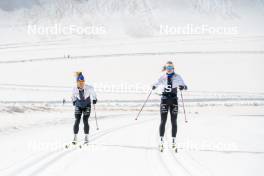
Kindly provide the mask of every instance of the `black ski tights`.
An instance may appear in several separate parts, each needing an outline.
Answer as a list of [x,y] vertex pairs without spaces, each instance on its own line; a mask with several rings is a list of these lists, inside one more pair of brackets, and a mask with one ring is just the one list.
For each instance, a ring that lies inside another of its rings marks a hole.
[[73,128],[74,134],[78,134],[79,130],[79,126],[82,115],[83,114],[84,131],[85,134],[89,134],[89,125],[88,121],[90,114],[91,108],[90,106],[86,108],[83,108],[75,107],[75,122]]
[[165,132],[165,128],[167,119],[168,111],[170,111],[171,118],[172,132],[172,137],[176,137],[177,129],[177,123],[178,107],[178,103],[177,98],[170,98],[168,99],[163,99],[161,100],[160,111],[161,117],[161,121],[159,129],[160,136],[163,137]]

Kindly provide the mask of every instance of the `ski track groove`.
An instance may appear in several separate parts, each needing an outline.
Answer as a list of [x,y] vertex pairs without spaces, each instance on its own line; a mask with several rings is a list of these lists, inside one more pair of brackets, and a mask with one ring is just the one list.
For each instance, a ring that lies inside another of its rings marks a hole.
[[186,152],[186,153],[190,159],[194,162],[198,164],[201,169],[204,170],[206,176],[212,176],[213,175],[211,171],[200,162],[198,160],[194,159],[194,157],[189,153],[191,152]]
[[54,150],[56,151],[48,152],[46,154],[39,156],[35,158],[33,158],[33,160],[27,163],[24,164],[24,166],[22,162],[22,166],[19,167],[13,171],[10,172],[12,173],[7,174],[7,176],[11,176],[18,175],[22,172],[25,172],[26,170],[31,168],[42,161],[50,157],[54,154],[55,154],[60,151],[62,150]]
[[[33,176],[37,175],[41,173],[51,166],[54,163],[66,156],[74,152],[79,150],[78,147],[74,147],[66,150],[60,149],[53,151],[47,153],[36,157],[31,161],[27,163],[22,163],[22,166],[18,167],[18,169],[16,169],[6,176],[11,176],[18,175],[22,172],[26,172],[31,169],[33,169],[33,171],[27,176]],[[152,119],[142,120],[138,123],[139,122],[134,122],[115,127],[101,131],[91,134],[92,139],[89,141],[91,142],[95,141],[107,135],[109,135],[113,133],[114,132],[130,127],[143,124],[154,120],[157,118],[150,118]],[[155,152],[158,159],[158,160],[163,167],[162,167],[167,174],[167,175],[172,176],[174,175],[170,168],[166,165],[166,161],[162,155],[164,154],[159,151],[158,148],[149,147],[135,146],[110,145],[106,145],[104,146],[113,147],[122,147],[138,149],[145,149],[147,153],[150,150]],[[175,155],[176,153],[173,151],[168,147],[169,153],[170,151],[170,156],[174,159],[175,163],[182,168],[184,172],[188,175],[193,176],[193,175],[189,169],[184,166],[178,159]],[[200,172],[204,170],[204,168],[200,167],[202,168],[193,167],[193,169],[199,171],[199,173],[203,174],[204,173],[209,173],[209,171],[207,172]],[[166,136],[166,140],[169,146],[168,135],[168,133]],[[41,165],[35,169],[33,167],[37,165]],[[193,160],[190,158],[195,163],[199,164],[198,162]],[[106,117],[110,117],[113,115],[106,115]],[[104,119],[109,119],[107,118],[101,118]],[[90,144],[93,145],[98,145],[96,144]],[[7,169],[11,168],[12,167],[8,167]],[[46,161],[44,160],[49,159]],[[150,145],[150,140],[149,143]]]
[[[190,161],[196,163],[196,166],[193,165],[195,164],[188,164],[194,167],[191,168],[195,170],[195,174],[192,173],[190,169],[186,168],[182,162],[176,157],[177,153],[173,152],[175,151],[170,150],[170,153],[172,157],[178,165],[180,165],[188,175],[192,176],[197,175],[207,176],[212,175],[207,173],[211,173],[208,170],[201,166],[201,165],[198,161],[194,160],[189,156],[189,160],[192,160]],[[166,140],[168,144],[168,148],[169,146],[168,134],[167,132],[166,139]],[[169,128],[168,131],[170,131],[173,129]],[[197,168],[197,163],[199,166],[199,168]],[[183,155],[186,157],[187,157],[187,155]],[[189,155],[189,152],[185,152],[188,153]]]
[[[147,158],[149,162],[148,163],[147,161],[148,165],[152,165],[152,167],[148,170],[150,170],[149,173],[153,167],[156,171],[155,174],[156,172],[158,176],[158,173],[160,175],[156,166],[157,165],[154,165],[149,153],[154,153],[152,152],[154,151],[147,151],[145,152],[146,158]],[[151,138],[149,137],[147,137],[146,142],[147,140],[147,145],[150,146],[151,146]],[[152,130],[153,132],[152,128],[154,129],[154,127],[152,126],[151,130],[148,131],[148,135],[146,136],[151,136],[152,132],[153,134]],[[149,174],[151,175],[154,173]],[[153,156],[152,154],[150,155]]]
[[[147,157],[154,156],[155,154],[155,158],[156,156],[158,162],[163,166],[164,173],[166,173],[166,175],[170,176],[174,176],[174,175],[171,171],[170,169],[166,164],[164,160],[161,155],[161,153],[158,148],[159,143],[155,142],[157,146],[155,149],[157,150],[152,150],[150,154],[148,152],[150,151],[146,151]],[[157,170],[158,166],[156,166],[151,159],[149,159],[153,162],[150,163],[154,166],[151,168],[155,168],[158,174],[159,175],[163,176],[163,172],[161,175],[158,168]],[[157,136],[153,139],[148,137],[147,142],[148,140],[148,145],[151,145],[151,140],[158,141]],[[151,133],[156,130],[156,126],[151,127],[154,129],[150,130],[149,131],[149,135],[147,136],[151,136]]]
[[[172,150],[169,146],[168,139],[167,141],[167,137],[166,135],[166,140],[168,144],[167,147],[168,148],[165,148],[163,152],[158,151],[160,152],[158,153],[160,158],[163,160],[161,156],[161,155],[165,154],[165,153],[167,149],[170,153],[170,156],[172,156],[174,161],[176,165],[180,166],[185,173],[184,175],[186,175],[193,176],[193,175],[188,169],[184,167],[180,161],[178,161],[175,155],[176,153],[173,151]],[[159,138],[157,135],[157,140],[158,142]]]
[[[11,176],[16,175],[16,173],[18,173],[30,167],[32,167],[32,165],[34,165],[38,164],[38,163],[52,155],[57,153],[58,152],[62,150],[60,148],[59,150],[51,151],[34,159],[34,160],[27,164],[26,164],[18,169],[15,170],[17,171],[10,173],[12,174],[7,174]],[[96,135],[97,133],[93,134],[91,135]],[[98,133],[103,132],[105,131],[101,131]],[[69,150],[71,151],[74,149]],[[106,118],[101,118],[104,119]]]
[[[163,156],[162,156],[164,153],[164,151],[162,152],[161,153],[159,149],[156,153],[156,155],[159,161],[163,166],[163,167],[166,171],[169,176],[174,176],[174,175],[169,167],[167,166]],[[159,141],[159,136],[157,135],[155,139],[157,140],[155,141]],[[159,142],[156,143],[158,144],[157,147],[159,144]]]
[[167,146],[167,150],[169,150],[170,154],[170,155],[174,160],[176,164],[177,162],[177,165],[181,167],[186,174],[190,176],[195,176],[181,163],[175,155],[177,154],[174,150],[173,152],[169,145],[170,143],[168,139],[168,136],[166,135]]
[[[29,160],[31,159],[29,158],[35,157],[38,155],[36,154],[40,152],[35,152],[31,154],[30,155],[23,158],[17,161],[16,161],[9,165],[5,167],[0,169],[0,173],[3,172],[4,172],[4,171],[16,166],[17,164],[18,163],[25,162]],[[44,158],[40,156],[39,158]],[[43,156],[45,156],[44,154]]]
[[[29,162],[15,170],[15,171],[10,172],[12,173],[7,176],[19,175],[19,173],[24,172],[33,168],[33,171],[28,175],[31,176],[38,175],[54,163],[66,156],[74,152],[74,151],[78,151],[78,147],[73,146],[75,147],[73,148],[67,149],[66,151],[61,149],[54,151],[52,151],[33,159],[33,161]],[[135,123],[135,122],[108,129],[92,134],[93,138],[89,141],[91,142],[95,141],[105,136],[113,133],[114,132],[121,130],[125,128],[131,127],[136,125],[140,125],[144,123],[150,122],[156,119],[157,118],[152,118],[150,119],[144,120],[139,123]],[[156,149],[148,146],[148,148],[135,146],[136,147],[126,146],[116,145],[112,147],[123,147],[132,148],[145,149],[147,153],[150,150],[154,150],[159,161],[163,167],[162,167],[167,174],[167,175],[172,176],[174,175],[169,167],[167,166],[163,156],[161,156],[165,153],[160,153],[160,152],[157,147]],[[169,150],[176,164],[182,168],[184,168],[183,169],[187,175],[193,176],[193,174],[185,167],[183,165],[176,157],[174,152],[172,150],[168,149]],[[34,166],[39,164],[41,165],[34,170]],[[52,158],[47,161],[46,162],[44,161],[49,158]],[[166,136],[166,139],[168,143],[168,136]],[[56,153],[57,155],[55,157],[53,157]],[[108,147],[110,146],[108,145],[104,145]],[[58,154],[60,151],[61,153]],[[102,118],[105,119],[107,118]],[[90,144],[93,145],[95,144]]]
[[163,169],[164,167],[166,171],[169,176],[174,176],[174,175],[170,169],[166,164],[164,160],[161,155],[160,151],[156,152],[157,155],[161,164],[163,165]]
[[[22,172],[26,172],[26,171],[31,169],[32,168],[34,169],[33,165],[34,166],[40,164],[38,163],[44,162],[41,166],[31,172],[30,176],[37,175],[44,171],[46,169],[54,163],[63,158],[63,157],[68,155],[75,151],[78,151],[78,147],[73,147],[75,148],[65,150],[64,148],[63,148],[53,151],[46,153],[44,156],[42,155],[25,164],[16,169],[9,174],[7,174],[7,176],[11,176],[18,175]],[[119,130],[136,125],[140,125],[140,124],[152,121],[154,118],[146,120],[145,120],[139,123],[132,123],[128,124],[102,131],[91,135],[94,136],[96,136],[89,141],[95,141],[103,137],[104,136]],[[57,157],[52,157],[55,154],[62,151],[64,151],[55,156]],[[48,159],[50,156],[51,158],[51,159],[45,162],[45,159]]]

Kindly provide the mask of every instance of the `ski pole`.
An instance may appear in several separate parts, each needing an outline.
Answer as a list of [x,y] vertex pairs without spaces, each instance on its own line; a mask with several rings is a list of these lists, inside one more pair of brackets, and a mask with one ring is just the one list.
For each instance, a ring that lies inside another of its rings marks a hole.
[[147,98],[141,108],[137,115],[138,116],[134,119],[137,120],[139,116],[146,104],[149,98],[152,93],[153,90],[151,90],[150,93],[149,93]]
[[185,119],[185,123],[187,123],[188,122],[186,116],[185,108],[184,103],[182,92],[183,91],[179,91],[181,92],[181,96],[182,102],[184,113]]
[[99,130],[97,119],[96,111],[95,104],[94,106],[95,118],[97,130]]

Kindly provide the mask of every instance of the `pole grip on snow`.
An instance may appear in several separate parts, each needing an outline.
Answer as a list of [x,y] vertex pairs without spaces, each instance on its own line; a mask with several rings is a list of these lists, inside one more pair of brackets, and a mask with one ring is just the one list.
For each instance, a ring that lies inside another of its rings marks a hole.
[[141,108],[137,115],[138,116],[134,119],[137,120],[139,116],[146,104],[149,99],[150,95],[151,95],[153,90],[151,89],[150,93],[148,94],[147,98]]
[[95,105],[92,106],[94,106],[95,118],[97,130],[99,130],[97,119],[96,110]]
[[181,93],[181,98],[184,112],[185,122],[185,123],[189,122],[187,120],[185,108],[184,102],[183,98],[182,91],[180,91]]

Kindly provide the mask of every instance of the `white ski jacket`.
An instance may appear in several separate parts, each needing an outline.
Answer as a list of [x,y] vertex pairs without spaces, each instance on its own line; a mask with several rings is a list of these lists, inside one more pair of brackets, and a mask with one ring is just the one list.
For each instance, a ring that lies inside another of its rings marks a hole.
[[[174,88],[178,88],[180,86],[186,86],[186,85],[183,80],[181,76],[180,75],[175,73],[172,78],[172,88],[171,86],[172,90]],[[153,86],[157,87],[162,86],[162,88],[167,88],[168,82],[167,75],[165,74],[161,76],[156,83],[153,84]]]
[[[88,85],[85,85],[84,88],[84,98],[86,99],[90,97],[92,100],[96,100],[97,98],[96,94],[93,87]],[[76,87],[74,87],[72,93],[72,101],[75,102],[76,100],[80,100],[81,99],[79,93],[79,89]]]

